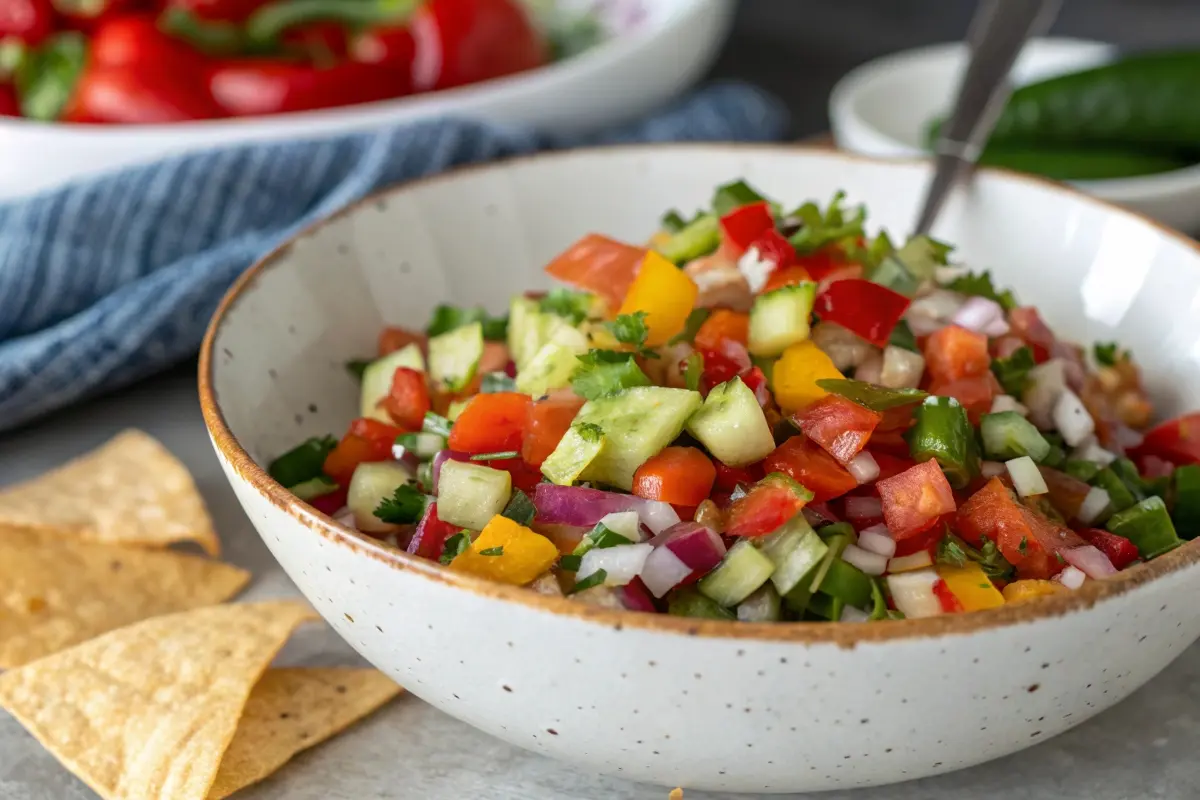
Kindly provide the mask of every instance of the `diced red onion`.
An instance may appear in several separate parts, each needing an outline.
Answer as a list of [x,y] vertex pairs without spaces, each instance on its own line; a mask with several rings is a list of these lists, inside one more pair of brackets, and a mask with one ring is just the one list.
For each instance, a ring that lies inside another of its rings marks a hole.
[[1028,497],[1045,494],[1049,491],[1046,483],[1036,463],[1028,455],[1006,461],[1005,466],[1012,480],[1014,488],[1021,497]]
[[1110,497],[1106,490],[1099,487],[1091,487],[1088,493],[1081,504],[1076,516],[1085,525],[1089,525],[1096,521],[1100,516],[1110,505]]
[[891,388],[917,388],[925,371],[925,360],[922,354],[890,345],[884,349],[882,367],[879,378],[879,384]]
[[652,598],[640,578],[635,578],[619,590],[622,601],[626,608],[630,610],[652,613],[658,611]]
[[858,533],[858,547],[869,552],[877,554],[887,559],[891,559],[896,552],[897,544],[884,524],[869,527]]
[[916,570],[931,566],[933,562],[930,553],[926,550],[921,550],[905,556],[894,557],[889,560],[888,569],[888,573],[896,573]]
[[669,504],[628,495],[584,487],[562,486],[540,482],[535,489],[533,501],[537,511],[539,521],[552,524],[562,524],[591,527],[611,512],[636,511],[642,521],[653,533],[657,533],[679,522],[678,514]]
[[343,506],[340,510],[330,516],[336,522],[347,527],[354,528],[354,515],[348,506]]
[[869,452],[862,451],[846,465],[847,471],[853,476],[860,485],[870,483],[879,477],[881,470],[875,459]]
[[1041,430],[1051,430],[1054,426],[1053,412],[1059,397],[1067,388],[1064,370],[1064,362],[1059,359],[1052,359],[1031,369],[1028,375],[1028,385],[1021,399],[1023,404],[1029,408],[1029,419]]
[[655,598],[662,598],[669,591],[693,573],[692,569],[686,564],[668,547],[657,547],[647,557],[640,576],[646,587]]
[[814,527],[816,527],[827,522],[835,523],[840,521],[840,518],[830,510],[826,502],[820,502],[818,503],[811,503],[802,509],[802,513],[806,521]]
[[1095,433],[1095,422],[1081,400],[1075,393],[1065,389],[1057,399],[1053,408],[1052,415],[1055,426],[1067,444],[1073,447],[1081,444]]
[[876,496],[865,496],[861,497],[851,496],[844,500],[845,515],[848,520],[861,520],[882,517],[882,503],[880,498]]
[[1009,395],[1004,394],[995,396],[989,413],[999,413],[1012,411],[1024,416],[1029,415],[1029,409],[1022,404],[1015,398]]
[[844,561],[856,567],[864,573],[873,576],[882,575],[886,570],[888,563],[887,557],[877,553],[866,550],[854,544],[845,546],[842,557]]
[[606,573],[604,584],[608,586],[624,586],[640,574],[648,557],[654,548],[645,543],[599,548],[593,548],[585,553],[576,576],[580,581],[603,569]]
[[442,467],[446,461],[451,460],[465,462],[470,461],[470,454],[456,451],[446,450],[442,450],[435,455],[432,461],[431,473],[432,479],[432,490],[434,495],[437,495],[440,473]]
[[[922,569],[897,575],[889,575],[886,580],[895,607],[909,618],[919,618],[939,615],[943,613],[940,601],[934,591],[934,586],[940,578],[934,570]],[[927,556],[927,551],[921,551]]]
[[843,607],[838,621],[848,623],[857,623],[868,622],[870,619],[870,615],[859,608],[847,605]]
[[722,539],[715,531],[699,523],[686,521],[678,523],[654,537],[649,544],[656,547],[669,549],[685,564],[693,571],[706,572],[718,565],[727,551]]
[[954,324],[975,332],[984,332],[996,322],[1004,320],[1004,309],[996,302],[980,296],[974,296],[967,299],[954,314],[951,320]]
[[981,473],[982,477],[990,479],[1002,475],[1007,471],[1004,462],[992,461],[983,461],[981,464]]
[[1080,588],[1086,580],[1087,576],[1083,571],[1073,565],[1069,565],[1052,579],[1069,589],[1075,590]]
[[738,367],[738,372],[741,372],[751,367],[752,363],[746,347],[736,340],[726,338],[721,341],[719,349],[720,353],[735,363]]
[[1071,565],[1082,571],[1090,578],[1099,579],[1115,574],[1117,571],[1107,555],[1092,545],[1084,545],[1059,551],[1065,560]]
[[415,530],[406,547],[406,551],[411,554],[416,554],[420,552],[421,544],[428,528],[432,523],[437,521],[435,517],[436,511],[436,503],[429,503],[425,508],[424,512]]

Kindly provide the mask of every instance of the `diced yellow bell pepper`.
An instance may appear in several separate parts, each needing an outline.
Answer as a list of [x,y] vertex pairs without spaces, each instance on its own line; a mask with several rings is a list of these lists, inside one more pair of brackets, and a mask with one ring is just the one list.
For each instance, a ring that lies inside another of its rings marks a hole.
[[632,314],[639,311],[645,312],[649,333],[646,345],[652,347],[661,345],[683,330],[688,316],[695,306],[699,291],[697,285],[683,270],[653,251],[648,251],[617,314]]
[[937,565],[936,571],[948,588],[959,600],[965,611],[975,611],[1004,605],[1005,598],[983,571],[978,562],[968,561],[963,566]]
[[555,562],[559,555],[558,548],[547,538],[501,515],[496,515],[490,520],[470,547],[451,562],[450,569],[499,582],[520,585],[528,584],[547,571]]
[[1016,581],[1005,586],[1003,593],[1005,600],[1010,603],[1023,602],[1068,591],[1065,587],[1050,580],[1025,579]]
[[810,339],[789,346],[774,365],[772,378],[776,401],[784,412],[799,411],[825,396],[829,393],[816,384],[819,379],[845,379],[829,357]]

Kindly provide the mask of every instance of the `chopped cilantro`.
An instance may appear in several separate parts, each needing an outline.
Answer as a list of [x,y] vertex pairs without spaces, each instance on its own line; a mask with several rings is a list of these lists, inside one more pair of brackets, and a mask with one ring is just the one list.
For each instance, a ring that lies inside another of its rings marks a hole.
[[539,311],[554,314],[569,320],[573,325],[577,325],[585,320],[592,305],[594,298],[591,293],[560,288],[553,288],[539,302]]
[[479,551],[479,555],[492,557],[495,556],[502,556],[504,552],[503,546],[496,546],[498,547],[488,548]]
[[685,322],[684,329],[680,333],[673,337],[667,342],[668,346],[672,346],[683,342],[693,342],[700,328],[711,314],[711,309],[707,308],[695,308],[689,314]]
[[470,532],[464,529],[448,538],[445,542],[442,553],[439,559],[440,563],[444,565],[449,565],[455,558],[463,553],[470,547],[471,541]]
[[528,496],[521,489],[515,489],[509,502],[502,512],[503,516],[523,526],[528,526],[534,519],[536,515],[536,509]]
[[559,561],[558,565],[560,569],[570,572],[577,572],[581,565],[582,556],[572,555],[563,555]]
[[734,182],[720,186],[715,191],[712,201],[714,212],[718,217],[724,216],[740,207],[756,203],[763,202],[765,198],[756,190],[749,186],[744,180],[740,179]]
[[989,578],[1002,580],[1010,578],[1014,569],[999,551],[994,542],[984,536],[981,548],[974,548],[959,537],[948,531],[938,545],[936,560],[939,563],[957,567],[963,566],[969,561],[977,562],[983,571]]
[[445,438],[449,437],[452,424],[448,419],[433,412],[426,412],[423,422],[422,431],[439,435]]
[[649,330],[646,320],[646,311],[637,311],[630,314],[621,314],[605,326],[619,342],[632,346],[640,350],[644,346],[649,334]]
[[624,389],[639,386],[648,386],[652,383],[637,364],[632,354],[606,350],[592,350],[578,357],[580,365],[572,378],[572,388],[576,394],[589,400],[612,394]]
[[372,362],[367,359],[354,359],[346,362],[345,367],[350,374],[361,381],[366,368]]
[[990,271],[985,271],[979,274],[969,273],[950,282],[945,288],[968,295],[981,297],[995,301],[1007,312],[1018,306],[1016,298],[1011,291],[1007,290],[997,292],[993,284]]
[[504,460],[516,458],[520,455],[518,451],[502,451],[470,455],[469,461],[483,461]]
[[824,212],[814,203],[808,202],[788,216],[798,219],[801,224],[799,230],[789,237],[789,241],[799,253],[810,253],[827,245],[849,240],[856,245],[858,237],[864,235],[863,227],[866,217],[866,208],[860,205],[855,208],[851,217],[841,205],[846,195],[840,191],[835,194]]
[[948,535],[942,539],[938,546],[936,562],[956,567],[961,567],[965,566],[968,560],[967,553],[954,537]]
[[480,388],[480,393],[512,392],[516,390],[515,380],[503,372],[489,372],[482,377]]
[[412,483],[406,483],[399,486],[391,497],[383,499],[373,513],[378,518],[384,522],[392,524],[414,524],[419,521],[424,513],[427,501],[427,497]]
[[684,372],[684,379],[686,388],[692,391],[699,391],[700,381],[704,366],[704,360],[702,355],[698,352],[692,352],[685,360],[686,366]]
[[481,323],[484,339],[491,341],[504,341],[506,337],[508,320],[506,316],[491,318],[485,310],[479,307],[473,308],[464,308],[443,304],[435,309],[432,320],[426,330],[428,337],[436,336],[478,321]]
[[889,340],[889,345],[913,352],[920,352],[915,337],[906,321],[902,319],[898,321],[891,334]]
[[1118,362],[1127,359],[1127,353],[1120,350],[1116,342],[1104,343],[1098,343],[1094,344],[1093,353],[1095,360],[1099,365],[1110,367],[1115,366]]
[[581,581],[575,584],[566,594],[572,594],[586,590],[603,584],[607,577],[607,573],[604,569],[600,569]]
[[1003,388],[1006,394],[1018,397],[1024,392],[1028,382],[1028,375],[1035,365],[1032,351],[1029,347],[1021,346],[1008,357],[994,359],[991,363],[991,370]]

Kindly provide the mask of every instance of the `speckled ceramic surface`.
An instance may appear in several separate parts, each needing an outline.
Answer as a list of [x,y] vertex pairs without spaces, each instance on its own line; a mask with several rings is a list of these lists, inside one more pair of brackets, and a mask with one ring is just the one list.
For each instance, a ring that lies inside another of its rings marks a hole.
[[[869,205],[874,224],[905,231],[928,174],[922,165],[876,163],[834,154],[773,148],[700,146],[584,151],[476,169],[407,186],[344,213],[281,249],[234,288],[214,323],[202,355],[201,392],[207,424],[235,493],[275,557],[335,629],[365,657],[436,707],[510,742],[591,768],[664,785],[747,791],[797,791],[887,783],[955,769],[1028,747],[1089,718],[1144,684],[1200,635],[1191,600],[1200,586],[1200,545],[1190,544],[1161,559],[1069,596],[982,613],[872,625],[745,625],[608,611],[470,579],[365,540],[293,500],[257,466],[308,435],[341,432],[357,407],[357,388],[343,366],[347,359],[370,354],[384,322],[421,326],[436,302],[483,303],[499,311],[513,292],[540,284],[543,261],[592,229],[635,241],[647,237],[664,208],[703,206],[715,184],[740,175],[780,199],[828,198],[839,187]],[[951,204],[935,235],[957,243],[967,262],[995,270],[1065,334],[1083,340],[1116,338],[1134,349],[1166,414],[1183,410],[1200,392],[1200,255],[1193,244],[1132,216],[1047,184],[990,172]]]

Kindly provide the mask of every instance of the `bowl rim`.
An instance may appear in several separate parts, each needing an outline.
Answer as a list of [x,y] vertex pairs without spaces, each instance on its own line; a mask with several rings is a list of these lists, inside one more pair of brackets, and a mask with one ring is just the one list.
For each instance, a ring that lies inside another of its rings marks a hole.
[[[365,536],[300,500],[273,479],[241,446],[224,419],[214,388],[216,334],[241,297],[262,274],[284,263],[294,244],[330,224],[355,214],[359,209],[401,193],[419,191],[423,186],[484,172],[505,169],[529,161],[566,161],[598,155],[649,156],[682,149],[700,156],[713,150],[784,155],[806,153],[845,162],[864,162],[884,167],[929,165],[926,159],[879,159],[820,147],[783,143],[668,143],[611,145],[521,156],[466,166],[411,181],[375,192],[305,227],[261,257],[238,278],[223,297],[206,330],[199,355],[198,386],[202,416],[218,454],[227,461],[233,472],[259,495],[307,529],[333,543],[393,568],[486,598],[522,605],[529,609],[622,629],[713,638],[801,644],[832,643],[849,649],[859,644],[960,635],[1058,617],[1080,611],[1200,562],[1200,537],[1169,553],[1100,581],[1089,581],[1079,590],[981,611],[871,624],[812,622],[757,623],[690,618],[600,607],[460,573]],[[987,168],[980,172],[1006,181],[1024,183],[1064,195],[1066,200],[1083,203],[1145,224],[1192,250],[1200,264],[1200,243],[1141,214],[1117,206],[1060,183],[1003,169]]]

